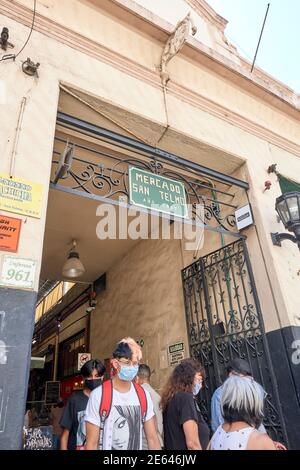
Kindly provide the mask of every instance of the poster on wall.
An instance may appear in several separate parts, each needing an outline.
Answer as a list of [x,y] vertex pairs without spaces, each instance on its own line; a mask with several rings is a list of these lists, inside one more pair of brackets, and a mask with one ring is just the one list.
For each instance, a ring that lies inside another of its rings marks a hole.
[[8,255],[4,255],[2,262],[2,267],[0,275],[0,285],[11,287],[13,287],[33,290],[34,288],[35,277],[37,261],[36,260],[20,258]]
[[8,175],[0,173],[0,210],[10,212],[36,218],[41,218],[41,208],[44,186],[41,184],[26,180],[22,178],[10,178]]
[[0,215],[0,251],[17,252],[19,242],[22,220],[17,218],[4,216]]
[[169,364],[170,366],[174,366],[180,363],[184,358],[184,342],[180,341],[169,345],[168,348]]

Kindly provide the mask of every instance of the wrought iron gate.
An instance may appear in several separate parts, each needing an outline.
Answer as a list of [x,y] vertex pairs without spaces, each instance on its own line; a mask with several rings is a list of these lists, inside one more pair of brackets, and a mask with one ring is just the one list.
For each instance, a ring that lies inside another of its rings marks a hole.
[[243,358],[249,362],[254,377],[264,388],[268,395],[265,401],[265,417],[264,424],[270,436],[275,440],[287,443],[285,428],[278,396],[276,381],[273,370],[264,329],[263,321],[245,240],[239,240],[203,257],[182,271],[186,315],[191,357],[197,358],[205,368],[207,376],[199,404],[205,418],[210,420],[210,404],[212,395],[215,389],[222,383],[226,376],[226,368],[231,360],[237,357]]

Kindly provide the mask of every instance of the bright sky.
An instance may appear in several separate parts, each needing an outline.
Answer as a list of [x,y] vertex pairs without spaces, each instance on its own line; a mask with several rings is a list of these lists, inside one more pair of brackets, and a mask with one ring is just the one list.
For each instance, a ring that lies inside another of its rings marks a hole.
[[300,56],[299,52],[300,46],[300,0],[206,0],[214,9],[218,13],[229,21],[225,33],[229,40],[238,47],[239,53],[249,60],[253,60],[268,3],[270,3],[270,8],[261,43],[256,62],[257,65],[267,72],[293,89],[300,93]]

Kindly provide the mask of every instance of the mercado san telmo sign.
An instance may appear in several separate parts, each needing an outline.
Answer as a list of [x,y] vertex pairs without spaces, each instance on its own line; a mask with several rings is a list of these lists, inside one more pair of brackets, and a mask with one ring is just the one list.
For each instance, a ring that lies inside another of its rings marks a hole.
[[129,167],[129,185],[130,203],[143,208],[154,210],[177,217],[186,218],[188,217],[188,210],[186,198],[185,188],[183,183],[175,180],[134,167]]

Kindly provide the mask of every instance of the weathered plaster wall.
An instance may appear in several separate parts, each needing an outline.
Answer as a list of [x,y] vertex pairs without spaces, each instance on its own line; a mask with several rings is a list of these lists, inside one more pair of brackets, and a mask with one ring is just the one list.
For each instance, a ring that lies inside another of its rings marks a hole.
[[138,340],[143,339],[145,343],[143,349],[143,360],[154,370],[153,379],[154,386],[162,386],[168,372],[166,352],[167,345],[178,340],[184,340],[186,347],[186,352],[188,346],[186,333],[184,305],[181,280],[182,259],[179,240],[143,240],[135,247],[107,273],[107,290],[99,296],[97,306],[91,317],[91,349],[94,357],[106,358],[110,357],[116,342],[126,336],[131,336]]
[[[155,40],[100,11],[93,8],[85,2],[71,2],[74,7],[70,9],[70,1],[57,2],[45,0],[38,3],[38,12],[55,23],[47,28],[44,23],[44,34],[34,31],[27,49],[18,58],[16,62],[1,63],[0,78],[5,81],[7,90],[6,101],[1,111],[5,114],[1,130],[2,157],[0,164],[0,171],[7,172],[9,168],[18,110],[23,96],[28,96],[16,160],[15,175],[44,183],[43,214],[41,220],[28,218],[24,224],[18,255],[34,258],[40,261],[42,249],[47,197],[59,87],[60,80],[108,103],[113,103],[129,112],[155,122],[165,123],[165,113],[159,77],[155,68],[163,46]],[[282,325],[293,321],[297,301],[292,300],[298,280],[295,276],[296,248],[290,245],[279,249],[272,246],[269,236],[270,231],[278,230],[274,208],[274,200],[279,194],[279,186],[274,183],[273,192],[263,193],[263,183],[268,177],[266,169],[275,160],[286,167],[289,175],[299,175],[299,158],[268,143],[267,137],[260,137],[232,123],[224,111],[218,116],[206,105],[210,101],[247,117],[248,121],[262,126],[262,133],[266,129],[273,132],[288,143],[299,144],[299,123],[247,93],[180,54],[170,65],[171,76],[170,91],[167,96],[170,125],[173,130],[199,143],[199,148],[204,143],[220,151],[218,166],[226,168],[226,157],[222,156],[223,151],[247,163],[251,187],[250,198],[255,207],[257,228],[273,281],[278,286],[273,293],[281,306]],[[62,34],[59,43],[51,33],[60,23],[103,46],[101,50],[94,45],[86,48],[86,53],[76,50],[81,41],[72,41]],[[9,26],[17,51],[27,38],[28,28],[2,15],[5,10],[1,9],[1,23]],[[33,60],[42,62],[38,79],[25,76],[21,70],[21,63],[29,54]],[[167,134],[160,144],[168,148],[172,147]],[[30,0],[20,0],[14,4],[31,6]],[[292,275],[282,268],[288,264]],[[198,161],[202,163],[202,155],[199,150]],[[19,18],[23,21],[20,11],[16,10]],[[176,152],[181,154],[181,148],[177,146]],[[116,53],[112,58],[108,50]],[[2,0],[0,6],[8,3]]]

